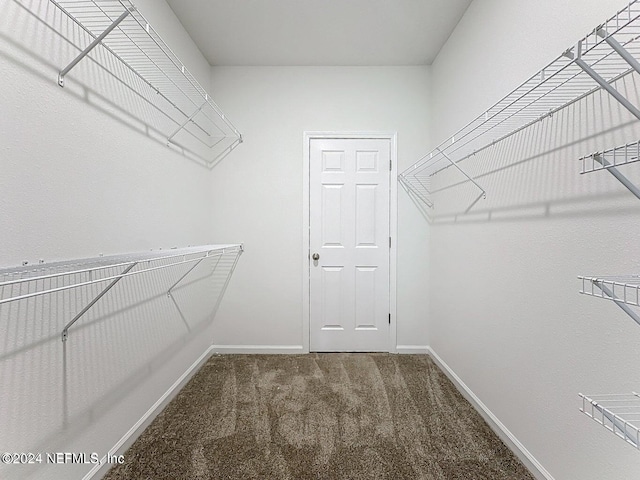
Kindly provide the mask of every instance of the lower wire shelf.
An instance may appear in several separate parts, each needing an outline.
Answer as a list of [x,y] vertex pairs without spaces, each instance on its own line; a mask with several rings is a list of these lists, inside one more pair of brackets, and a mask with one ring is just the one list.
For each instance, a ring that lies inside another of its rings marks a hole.
[[579,395],[582,399],[582,406],[579,410],[602,426],[615,434],[637,449],[640,449],[640,395],[634,392],[630,394]]
[[640,162],[640,140],[600,152],[593,153],[580,159],[582,166],[581,174],[604,170],[609,172],[615,178],[637,198],[640,199],[640,188],[631,180],[620,171],[619,172],[618,167],[633,163]]
[[580,276],[578,277],[582,282],[581,294],[588,295],[624,303],[628,305],[640,306],[640,275],[630,275],[626,276],[602,276],[598,277]]
[[244,250],[243,244],[225,244],[223,245],[209,245],[118,255],[107,256],[34,265],[25,265],[21,267],[0,269],[0,306],[8,303],[27,300],[38,296],[47,295],[96,284],[104,285],[99,294],[86,304],[65,326],[62,331],[62,342],[67,341],[69,328],[88,311],[123,278],[163,269],[184,265],[186,270],[174,270],[177,274],[166,294],[170,296],[173,289],[179,284],[205,259],[225,255],[236,255],[236,260]]
[[640,141],[635,141],[630,143],[612,148],[603,151],[590,154],[579,159],[582,165],[581,174],[614,168],[624,165],[635,163],[640,161]]
[[581,283],[580,293],[586,295],[604,299],[612,301],[636,322],[640,325],[640,316],[632,307],[640,307],[640,275],[629,275],[625,276],[602,276],[598,277],[590,276],[577,276]]

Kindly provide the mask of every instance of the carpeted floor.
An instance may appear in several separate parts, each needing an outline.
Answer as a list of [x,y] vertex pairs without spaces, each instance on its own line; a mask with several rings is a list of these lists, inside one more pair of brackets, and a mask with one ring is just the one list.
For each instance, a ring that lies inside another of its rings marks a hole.
[[433,362],[425,355],[352,354],[311,354],[307,355],[229,355],[212,357],[125,454],[125,463],[113,468],[105,478],[109,480],[175,479],[275,479],[305,480],[309,479],[398,480],[402,479],[491,480],[534,480],[532,476],[491,430]]

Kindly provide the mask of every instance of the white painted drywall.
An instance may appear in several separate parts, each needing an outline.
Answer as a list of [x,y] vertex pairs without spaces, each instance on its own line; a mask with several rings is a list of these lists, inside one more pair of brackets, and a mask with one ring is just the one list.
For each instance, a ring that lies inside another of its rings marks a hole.
[[[64,90],[56,84],[58,70],[72,59],[75,53],[58,33],[74,35],[54,5],[47,0],[23,1],[7,0],[0,9],[0,246],[0,267],[41,260],[49,261],[215,242],[211,228],[210,171],[168,149],[163,143],[146,135],[142,123],[121,112],[122,103],[136,101],[89,62],[78,66],[68,77]],[[70,332],[65,374],[60,330],[71,314],[35,318],[27,312],[2,307],[0,330],[0,452],[96,452],[103,456],[138,419],[211,344],[210,316],[214,293],[191,286],[178,293],[185,320],[162,291],[172,279],[156,273],[144,281],[124,281]],[[138,6],[205,87],[209,84],[210,68],[164,1],[138,0]],[[82,478],[91,465],[42,465],[38,467],[0,466],[1,478]],[[66,373],[68,381],[65,395],[62,379]]]
[[[227,160],[214,169],[212,178],[213,230],[220,239],[242,238],[246,249],[217,318],[214,344],[225,347],[238,346],[237,350],[275,348],[271,351],[302,351],[302,267],[307,252],[302,252],[303,131],[398,132],[399,171],[413,162],[428,144],[428,100],[429,78],[427,67],[213,67],[212,90],[224,111],[234,119],[244,135],[244,144]],[[398,345],[427,345],[425,324],[428,256],[427,225],[404,191],[399,191],[398,286]]]
[[[640,327],[612,303],[579,295],[576,276],[637,273],[640,267],[637,239],[640,232],[640,203],[606,172],[579,176],[579,156],[638,139],[639,125],[604,94],[598,94],[503,144],[491,153],[465,165],[479,175],[489,197],[474,209],[477,213],[453,223],[434,224],[431,229],[430,311],[429,320],[430,345],[531,453],[558,480],[629,480],[638,478],[640,467],[638,452],[579,412],[579,393],[637,392],[640,375]],[[432,66],[432,141],[439,143],[533,74],[626,4],[623,0],[555,0],[525,1],[475,0]],[[617,85],[633,99],[637,99],[638,76]],[[638,182],[640,178],[636,166],[623,169]]]

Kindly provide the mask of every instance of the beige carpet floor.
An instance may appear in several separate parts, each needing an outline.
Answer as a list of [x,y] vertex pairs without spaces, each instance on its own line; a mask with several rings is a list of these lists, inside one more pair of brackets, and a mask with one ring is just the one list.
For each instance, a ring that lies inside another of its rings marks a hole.
[[352,354],[311,354],[306,355],[229,355],[212,357],[126,452],[124,464],[114,467],[105,478],[109,480],[136,479],[234,479],[288,479],[295,480],[318,479],[533,480],[532,476],[491,430],[427,355]]

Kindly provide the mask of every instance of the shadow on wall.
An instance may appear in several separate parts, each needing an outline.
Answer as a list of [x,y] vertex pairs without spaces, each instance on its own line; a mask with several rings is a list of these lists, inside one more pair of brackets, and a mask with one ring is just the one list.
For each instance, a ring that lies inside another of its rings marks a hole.
[[[0,399],[3,414],[0,420],[0,444],[17,451],[55,451],[103,416],[142,381],[157,372],[192,340],[201,334],[212,322],[240,254],[233,252],[205,259],[168,294],[170,288],[192,265],[177,265],[124,278],[93,306],[69,331],[68,341],[63,342],[61,336],[63,327],[105,288],[105,283],[98,283],[0,305],[0,377],[3,381]],[[0,299],[27,294],[32,291],[59,287],[87,280],[76,274],[0,287]],[[117,268],[109,268],[98,274],[107,277],[122,272]],[[143,267],[141,263],[131,272]]]
[[[637,141],[640,136],[640,123],[606,92],[601,90],[460,162],[460,166],[487,191],[487,200],[480,200],[466,213],[467,208],[478,198],[478,189],[454,168],[445,168],[431,177],[431,185],[433,208],[422,209],[426,217],[435,223],[480,223],[526,219],[532,220],[553,217],[581,217],[607,214],[622,215],[637,212],[637,199],[606,171],[581,174],[580,158],[595,152]],[[614,86],[629,99],[638,98],[640,77],[634,73],[617,81]],[[637,165],[628,165],[618,169],[634,183],[640,186],[640,170]],[[416,204],[421,203],[418,198],[413,198]]]
[[[203,107],[190,102],[183,93],[188,88],[169,77],[155,80],[159,85],[152,85],[141,76],[145,71],[137,72],[125,64],[106,48],[100,45],[95,48],[71,70],[65,78],[64,89],[59,87],[60,95],[70,95],[86,103],[105,115],[201,165],[212,168],[235,148],[240,143],[237,138],[220,137],[214,122],[207,118],[216,116],[195,110]],[[94,40],[93,36],[66,15],[49,0],[13,0],[3,3],[0,12],[0,41],[0,56],[13,63],[31,75],[57,86],[58,73],[72,61],[87,46]],[[196,121],[200,115],[211,127],[211,131],[205,131],[188,118],[192,112]],[[180,98],[180,104],[172,103],[159,94],[156,88]],[[176,68],[168,60],[161,67],[168,71]],[[140,27],[138,32],[127,32],[131,37],[139,36],[144,31]],[[146,52],[132,48],[142,60]],[[126,35],[117,29],[111,35]],[[172,142],[167,141],[173,135]],[[153,64],[155,59],[148,61]]]

